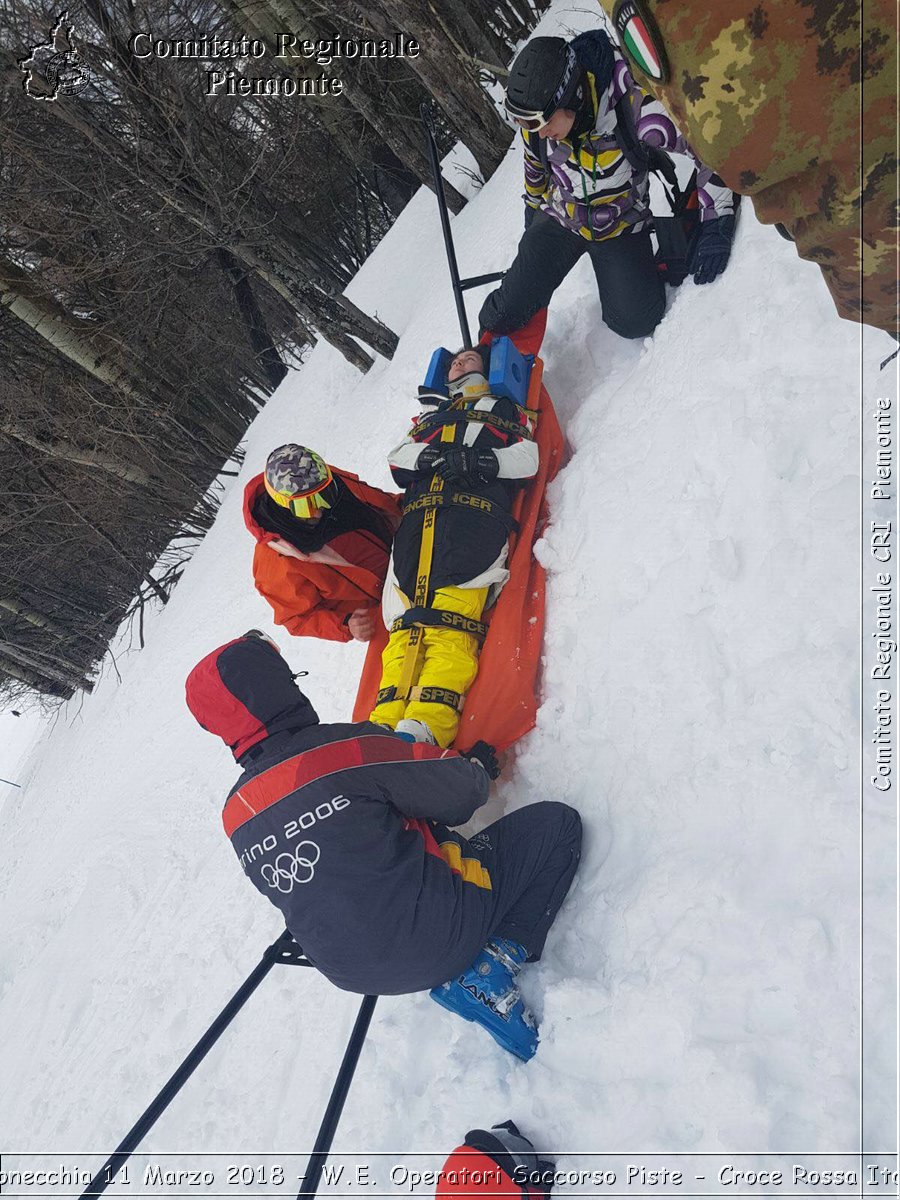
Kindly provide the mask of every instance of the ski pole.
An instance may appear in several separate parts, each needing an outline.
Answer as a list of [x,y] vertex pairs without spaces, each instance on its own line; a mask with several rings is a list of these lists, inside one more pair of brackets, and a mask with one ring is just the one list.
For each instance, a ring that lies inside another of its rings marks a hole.
[[460,278],[442,179],[435,135],[434,105],[425,101],[419,109],[426,128],[428,149],[448,263],[463,343],[463,348],[468,349],[472,346],[463,294],[468,289],[501,280],[505,272],[498,272],[465,279]]
[[233,996],[148,1107],[93,1178],[78,1200],[101,1195],[112,1183],[143,1138],[156,1122],[194,1072],[199,1064],[276,963],[311,966],[286,929],[276,941],[267,948],[259,963]]
[[7,784],[11,786],[19,788],[21,785],[12,781],[7,780],[3,778],[0,778],[0,783]]
[[421,105],[420,112],[426,128],[428,149],[448,263],[464,348],[471,348],[471,340],[463,296],[463,290],[456,258],[442,178],[435,135],[434,111],[432,105],[426,101]]
[[363,1046],[377,998],[368,995],[363,998],[322,1122],[301,1183],[298,1200],[313,1200],[325,1165]]

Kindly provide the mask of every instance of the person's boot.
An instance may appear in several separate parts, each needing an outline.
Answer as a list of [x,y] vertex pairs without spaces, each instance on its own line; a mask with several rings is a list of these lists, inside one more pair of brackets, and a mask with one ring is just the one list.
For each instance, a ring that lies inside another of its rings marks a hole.
[[409,742],[419,742],[433,746],[437,744],[435,737],[430,728],[424,722],[405,718],[398,721],[394,731],[396,735]]
[[528,954],[521,945],[498,937],[488,943],[472,965],[459,976],[431,990],[430,995],[438,1004],[468,1020],[480,1023],[503,1048],[525,1061],[533,1057],[537,1049],[538,1034],[534,1019],[522,1000],[516,978]]

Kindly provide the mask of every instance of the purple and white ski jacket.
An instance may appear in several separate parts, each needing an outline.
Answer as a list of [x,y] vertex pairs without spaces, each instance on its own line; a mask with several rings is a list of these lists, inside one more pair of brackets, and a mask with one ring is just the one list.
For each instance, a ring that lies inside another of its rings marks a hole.
[[[701,222],[734,213],[734,194],[712,170],[701,163],[661,104],[636,83],[617,47],[611,46],[615,58],[610,85],[599,94],[596,78],[589,69],[585,73],[595,119],[592,130],[578,138],[560,141],[545,140],[541,156],[533,152],[536,136],[523,131],[525,146],[525,204],[540,210],[585,239],[595,241],[609,239],[627,231],[637,232],[652,227],[648,170],[637,170],[625,155],[616,136],[617,117],[615,106],[624,96],[631,105],[638,138],[644,145],[686,155],[696,163]],[[607,36],[599,30],[576,39],[580,43]]]

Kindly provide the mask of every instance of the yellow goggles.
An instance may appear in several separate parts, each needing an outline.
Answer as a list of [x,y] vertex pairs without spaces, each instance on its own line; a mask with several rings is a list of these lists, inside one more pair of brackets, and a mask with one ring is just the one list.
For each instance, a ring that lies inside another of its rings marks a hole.
[[328,477],[313,491],[300,495],[290,496],[270,490],[267,485],[267,490],[276,504],[287,509],[295,516],[302,519],[308,519],[320,512],[331,508],[331,504],[324,493],[333,485],[333,477],[329,469]]

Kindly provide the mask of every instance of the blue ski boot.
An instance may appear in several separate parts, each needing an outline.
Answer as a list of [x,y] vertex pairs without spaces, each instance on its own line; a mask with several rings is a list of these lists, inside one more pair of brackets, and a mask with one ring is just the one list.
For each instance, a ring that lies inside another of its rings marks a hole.
[[460,976],[431,990],[430,995],[438,1004],[468,1020],[480,1023],[503,1048],[526,1062],[533,1057],[537,1049],[538,1034],[533,1017],[524,1006],[516,980],[527,953],[521,945],[498,937],[488,943],[472,965]]

